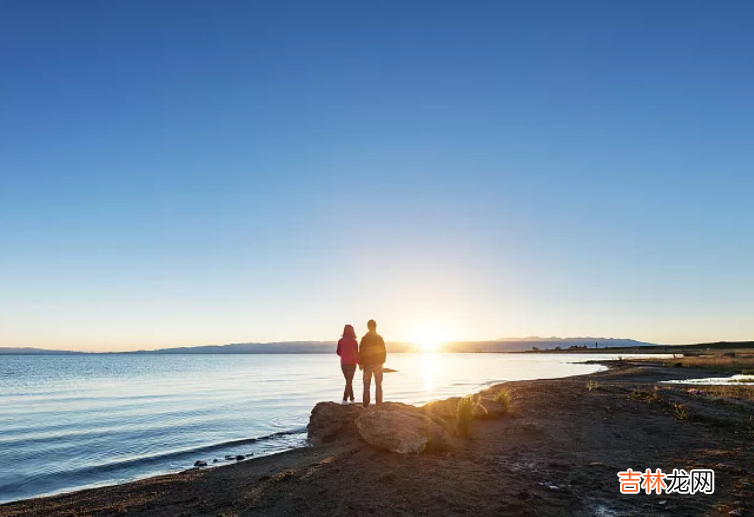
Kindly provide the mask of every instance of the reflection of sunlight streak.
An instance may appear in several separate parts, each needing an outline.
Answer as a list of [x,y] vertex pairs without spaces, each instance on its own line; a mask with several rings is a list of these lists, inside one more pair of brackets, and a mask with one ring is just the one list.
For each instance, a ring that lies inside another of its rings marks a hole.
[[434,354],[430,353],[426,353],[421,355],[422,365],[422,371],[423,375],[424,387],[426,392],[431,394],[434,390],[434,368],[435,358]]

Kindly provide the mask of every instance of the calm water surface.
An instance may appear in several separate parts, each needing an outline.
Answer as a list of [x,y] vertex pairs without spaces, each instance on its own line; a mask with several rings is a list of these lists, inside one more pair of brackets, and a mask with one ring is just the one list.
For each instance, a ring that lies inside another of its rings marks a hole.
[[[0,356],[0,503],[83,488],[118,483],[164,473],[185,470],[198,460],[225,464],[225,455],[264,455],[306,445],[305,427],[310,410],[317,401],[341,399],[343,383],[337,356],[324,355],[102,355],[80,356]],[[603,367],[574,363],[588,359],[615,358],[609,355],[495,354],[392,354],[386,365],[400,371],[385,375],[385,399],[413,403],[469,393],[499,381],[550,378],[590,373]],[[359,387],[361,376],[357,371],[354,387]]]

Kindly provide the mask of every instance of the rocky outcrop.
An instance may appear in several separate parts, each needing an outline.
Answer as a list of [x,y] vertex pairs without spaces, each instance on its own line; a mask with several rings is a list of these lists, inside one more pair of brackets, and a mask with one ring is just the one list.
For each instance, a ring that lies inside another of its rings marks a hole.
[[355,423],[356,418],[364,412],[364,408],[359,405],[343,405],[332,402],[319,402],[312,410],[309,423],[307,427],[309,439],[316,445],[336,440],[343,441],[350,438],[358,437],[358,432]]
[[[391,402],[371,406],[366,409],[359,405],[343,405],[332,402],[319,402],[312,411],[307,429],[310,440],[316,445],[332,442],[344,443],[353,440],[364,441],[376,448],[398,453],[420,453],[426,450],[444,450],[450,447],[450,435],[466,435],[459,427],[458,414],[458,407],[463,398],[453,397],[448,399],[431,402],[421,407]],[[496,393],[483,392],[473,397],[472,419],[495,418],[509,412],[509,406],[506,400],[495,397]],[[469,420],[461,419],[467,430]]]
[[416,407],[398,403],[386,403],[368,408],[356,420],[356,426],[362,438],[375,448],[403,454],[424,452],[426,448],[439,449],[447,448],[448,438],[445,428],[432,420]]

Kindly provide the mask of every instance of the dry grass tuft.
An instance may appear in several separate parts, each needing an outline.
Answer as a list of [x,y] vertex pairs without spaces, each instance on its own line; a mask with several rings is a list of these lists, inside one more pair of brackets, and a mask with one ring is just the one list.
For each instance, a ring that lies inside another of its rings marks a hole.
[[475,410],[478,403],[473,396],[467,396],[462,399],[459,402],[456,409],[456,431],[459,436],[469,437],[471,433],[469,428],[474,417]]
[[674,413],[675,417],[680,420],[688,420],[688,414],[684,405],[677,403],[673,403],[672,406]]
[[732,399],[749,401],[754,402],[754,386],[725,385],[727,386],[701,386],[695,389],[715,399]]
[[494,397],[494,401],[499,404],[505,406],[506,410],[510,410],[511,400],[510,393],[504,389],[497,392]]
[[667,366],[698,368],[706,368],[724,371],[742,371],[754,369],[754,354],[738,354],[734,357],[723,357],[722,354],[711,354],[697,357],[683,357],[666,360],[663,364]]
[[648,403],[655,402],[660,400],[659,396],[656,391],[652,392],[640,390],[633,390],[630,394],[630,398],[634,400]]

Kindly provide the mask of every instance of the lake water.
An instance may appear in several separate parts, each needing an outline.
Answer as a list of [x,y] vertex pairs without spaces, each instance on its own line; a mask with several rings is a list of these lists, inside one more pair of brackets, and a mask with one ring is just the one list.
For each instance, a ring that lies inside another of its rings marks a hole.
[[[88,487],[108,485],[191,468],[196,460],[226,464],[225,455],[264,455],[306,445],[305,428],[311,408],[320,400],[341,400],[343,381],[337,356],[321,355],[97,355],[75,356],[0,356],[0,503]],[[612,355],[494,354],[392,354],[386,365],[399,371],[385,375],[385,400],[416,403],[474,392],[487,385],[508,380],[553,378],[596,372],[603,367],[573,363],[590,359],[610,359]],[[354,381],[358,401],[361,376],[358,371]]]

